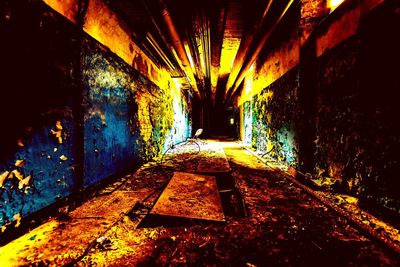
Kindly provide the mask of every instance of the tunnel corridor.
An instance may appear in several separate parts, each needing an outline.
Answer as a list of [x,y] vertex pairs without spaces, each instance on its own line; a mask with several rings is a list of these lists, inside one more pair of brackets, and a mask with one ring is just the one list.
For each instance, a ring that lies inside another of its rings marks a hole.
[[396,93],[400,88],[400,2],[396,0],[208,0],[199,1],[165,0],[0,0],[0,81],[1,95],[0,118],[0,266],[322,266],[398,266],[400,251],[400,156],[400,137],[398,123],[399,106]]

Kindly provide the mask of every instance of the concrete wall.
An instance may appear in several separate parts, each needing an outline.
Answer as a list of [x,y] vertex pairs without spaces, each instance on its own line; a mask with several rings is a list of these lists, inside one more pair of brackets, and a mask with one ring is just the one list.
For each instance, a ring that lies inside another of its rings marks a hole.
[[[241,131],[246,138],[248,144],[251,139],[251,145],[258,150],[265,153],[273,148],[277,148],[285,154],[280,156],[280,160],[284,160],[292,166],[297,167],[299,163],[298,153],[299,116],[300,109],[299,104],[299,75],[300,43],[298,26],[300,22],[300,6],[294,6],[289,10],[287,15],[290,19],[282,22],[275,31],[280,33],[272,35],[264,50],[260,55],[256,63],[253,65],[245,79],[243,89],[241,94],[238,98],[239,105],[243,105],[243,126],[247,127]],[[279,153],[272,151],[271,155],[278,156]]]
[[6,8],[9,17],[1,15],[0,25],[2,68],[2,102],[0,115],[2,128],[0,140],[0,222],[1,232],[9,232],[19,225],[21,220],[71,195],[89,187],[124,169],[158,157],[169,145],[183,141],[191,134],[190,114],[191,106],[189,96],[182,93],[164,70],[152,74],[161,79],[153,82],[150,75],[146,75],[120,57],[83,31],[76,25],[51,9],[42,2],[34,1],[11,1]]
[[94,40],[88,37],[84,41],[83,46],[82,67],[84,87],[85,116],[84,120],[85,146],[85,186],[91,185],[131,165],[135,162],[149,160],[161,154],[169,145],[181,142],[190,135],[189,112],[187,100],[171,80],[166,88],[160,88],[137,71],[131,68],[123,61]]
[[74,75],[78,62],[77,30],[63,19],[57,18],[42,5],[30,5],[21,1],[8,5],[7,17],[2,14],[0,24],[1,47],[1,96],[0,119],[1,123],[0,140],[0,225],[2,232],[11,221],[18,225],[21,218],[33,213],[69,195],[76,189],[77,183],[75,168],[79,151],[77,147],[78,142],[76,120],[78,104],[75,97],[78,91]]
[[[400,56],[399,47],[399,32],[394,29],[399,28],[399,5],[394,1],[345,1],[333,11],[319,1],[305,1],[298,7],[300,16],[297,25],[291,25],[292,32],[298,31],[298,35],[285,36],[275,33],[276,47],[266,48],[265,55],[259,58],[254,72],[248,75],[238,102],[252,107],[250,112],[243,104],[242,121],[252,113],[252,146],[264,152],[279,144],[285,154],[287,163],[306,173],[310,173],[315,178],[331,177],[335,183],[332,189],[361,196],[365,202],[373,202],[382,208],[398,212],[400,207],[398,188],[399,183],[395,177],[400,169],[400,164],[396,157],[396,153],[399,149],[400,136],[396,126],[398,107],[393,93],[400,89],[398,61]],[[242,136],[250,136],[249,130],[242,129]],[[297,41],[300,49],[288,48]],[[260,86],[256,80],[264,80],[264,84]]]
[[399,78],[400,71],[396,66],[400,57],[399,46],[399,33],[393,30],[400,27],[400,17],[396,10],[400,7],[393,2],[387,1],[366,14],[360,16],[357,29],[353,35],[320,56],[317,61],[316,148],[315,152],[316,168],[321,175],[335,178],[339,186],[347,192],[361,195],[367,201],[384,207],[395,212],[399,212],[400,204],[400,196],[397,189],[399,185],[397,175],[400,169],[397,152],[400,148],[400,139],[395,114],[399,113],[398,105],[394,95],[400,88]]

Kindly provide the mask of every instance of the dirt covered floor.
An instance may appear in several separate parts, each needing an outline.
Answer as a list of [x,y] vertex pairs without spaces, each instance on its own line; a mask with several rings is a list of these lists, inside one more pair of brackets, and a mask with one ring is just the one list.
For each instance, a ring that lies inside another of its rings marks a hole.
[[[200,153],[194,144],[169,151],[160,162],[146,164],[137,171],[120,179],[91,198],[81,206],[59,218],[54,218],[23,236],[0,248],[0,266],[19,266],[23,265],[50,266],[70,265],[75,266],[400,266],[396,254],[357,230],[347,219],[339,216],[316,199],[310,196],[286,178],[288,174],[266,165],[260,161],[250,152],[234,142],[209,142],[200,145]],[[218,222],[146,215],[176,171],[193,173],[200,172],[215,176],[226,220]]]

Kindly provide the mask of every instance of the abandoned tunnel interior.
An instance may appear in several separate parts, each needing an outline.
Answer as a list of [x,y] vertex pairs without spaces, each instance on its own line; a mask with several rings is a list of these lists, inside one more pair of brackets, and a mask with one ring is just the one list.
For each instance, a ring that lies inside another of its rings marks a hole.
[[400,0],[40,0],[0,0],[0,266],[400,266],[400,138],[398,93],[400,89]]

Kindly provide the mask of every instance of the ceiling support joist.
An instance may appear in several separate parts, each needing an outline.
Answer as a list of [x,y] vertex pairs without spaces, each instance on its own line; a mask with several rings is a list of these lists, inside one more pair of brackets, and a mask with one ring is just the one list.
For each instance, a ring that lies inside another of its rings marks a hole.
[[238,75],[237,75],[234,83],[227,93],[227,97],[224,99],[227,101],[233,96],[249,70],[254,62],[255,62],[258,56],[264,47],[264,46],[266,42],[279,24],[291,6],[293,4],[294,0],[289,0],[288,4],[287,4],[279,17],[273,25],[272,27],[268,28],[268,29],[262,37],[257,46],[250,55],[247,55],[246,59],[243,64]]
[[177,58],[180,62],[186,75],[190,85],[193,89],[195,94],[201,99],[203,98],[202,95],[197,86],[197,83],[195,78],[187,55],[185,51],[183,43],[180,37],[167,7],[164,2],[160,0],[161,6],[162,7],[161,11],[161,15],[164,22],[168,30],[172,44],[176,52],[178,58]]
[[225,96],[228,94],[229,90],[233,85],[238,75],[238,74],[242,67],[249,48],[250,48],[255,36],[260,33],[261,30],[264,25],[266,18],[272,4],[273,0],[270,0],[265,8],[261,18],[257,23],[255,23],[250,32],[246,35],[245,35],[240,44],[240,46],[236,56],[235,57],[232,69],[228,77],[226,84],[225,92]]
[[211,50],[210,27],[210,23],[209,18],[205,10],[203,8],[195,17],[194,26],[195,24],[195,36],[197,47],[199,51],[201,75],[203,83],[204,94],[206,99],[210,101],[211,95],[211,88],[210,81],[211,73],[210,75],[211,61]]
[[211,27],[211,31],[210,33],[215,43],[211,48],[212,49],[211,54],[211,71],[210,75],[211,87],[211,94],[213,103],[215,106],[217,88],[219,75],[220,62],[223,42],[223,37],[225,28],[227,9],[225,5],[219,8],[217,13],[216,20],[212,21],[212,26],[214,23],[214,27]]

